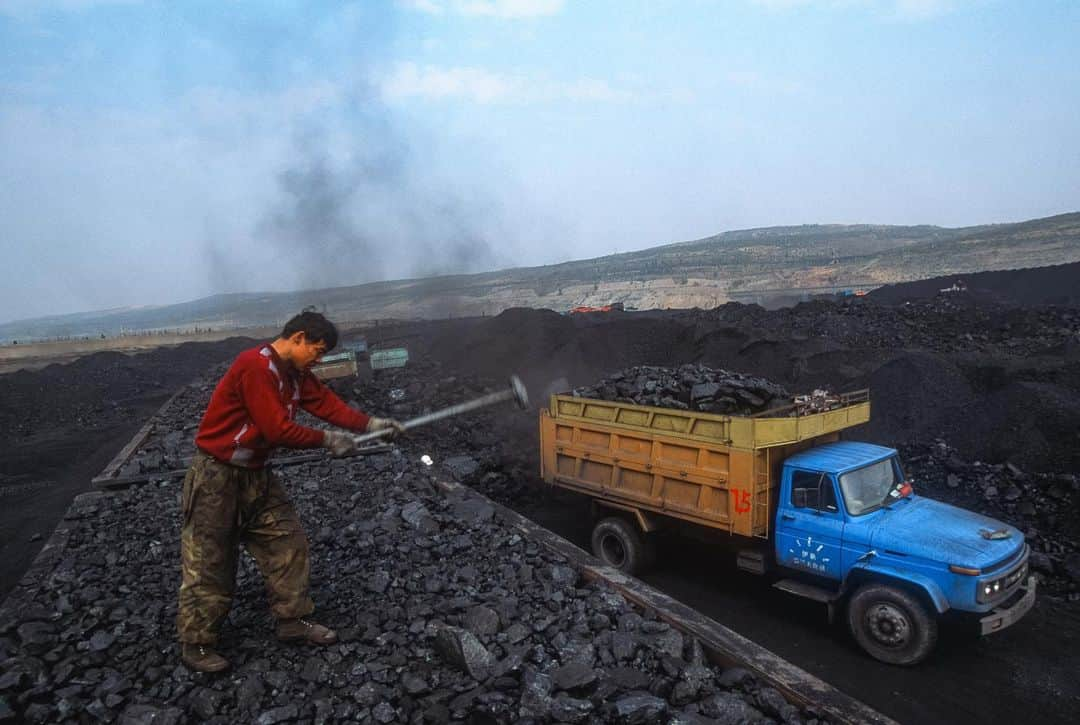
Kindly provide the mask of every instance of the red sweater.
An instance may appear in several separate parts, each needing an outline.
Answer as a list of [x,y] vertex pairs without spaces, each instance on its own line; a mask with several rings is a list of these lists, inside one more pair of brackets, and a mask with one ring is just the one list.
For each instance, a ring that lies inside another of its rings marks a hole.
[[348,406],[309,371],[296,371],[287,366],[268,343],[241,353],[217,385],[199,427],[195,441],[197,447],[220,461],[238,466],[257,469],[263,467],[273,447],[314,448],[323,445],[323,431],[296,424],[294,420],[298,407],[337,426],[363,432],[367,426],[370,417]]

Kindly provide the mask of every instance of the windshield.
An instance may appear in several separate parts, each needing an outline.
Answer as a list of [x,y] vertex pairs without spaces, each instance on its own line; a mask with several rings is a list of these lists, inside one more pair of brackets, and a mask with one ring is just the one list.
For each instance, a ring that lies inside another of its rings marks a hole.
[[856,516],[877,509],[883,504],[893,488],[903,482],[902,481],[891,458],[841,475],[839,479],[842,492],[849,515]]

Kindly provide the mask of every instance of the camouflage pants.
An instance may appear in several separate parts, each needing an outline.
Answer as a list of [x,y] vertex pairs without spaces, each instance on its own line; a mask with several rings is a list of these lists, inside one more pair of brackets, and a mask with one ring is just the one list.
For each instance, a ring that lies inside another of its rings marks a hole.
[[182,642],[211,645],[216,643],[221,625],[229,611],[234,593],[239,543],[243,543],[255,560],[265,580],[272,614],[279,619],[295,618],[309,615],[315,609],[309,594],[309,565],[308,542],[295,511],[277,479],[268,469],[252,470],[230,466],[198,451],[184,480],[182,499],[181,561],[182,573],[177,621],[179,638]]

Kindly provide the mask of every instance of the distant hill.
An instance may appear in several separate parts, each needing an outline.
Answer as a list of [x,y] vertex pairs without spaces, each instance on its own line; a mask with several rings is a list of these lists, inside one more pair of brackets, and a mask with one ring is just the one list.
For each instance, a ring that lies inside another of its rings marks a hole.
[[390,281],[318,290],[217,295],[181,304],[121,309],[40,318],[0,324],[0,341],[91,335],[115,335],[125,331],[204,328],[224,329],[278,324],[305,305],[317,305],[336,319],[346,321],[495,314],[510,307],[526,306],[564,310],[576,306],[620,302],[634,308],[713,307],[731,300],[764,303],[781,298],[792,300],[847,288],[869,288],[939,276],[1080,262],[1080,212],[1021,222],[949,229],[935,226],[807,225],[730,231],[707,238],[566,263],[474,274]]

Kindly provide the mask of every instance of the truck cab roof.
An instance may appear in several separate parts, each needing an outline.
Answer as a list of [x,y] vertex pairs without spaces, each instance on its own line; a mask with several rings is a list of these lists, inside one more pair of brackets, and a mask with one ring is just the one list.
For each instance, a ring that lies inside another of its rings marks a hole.
[[811,448],[793,455],[786,459],[785,464],[805,470],[840,474],[886,458],[895,454],[895,449],[867,443],[850,441],[839,441]]

